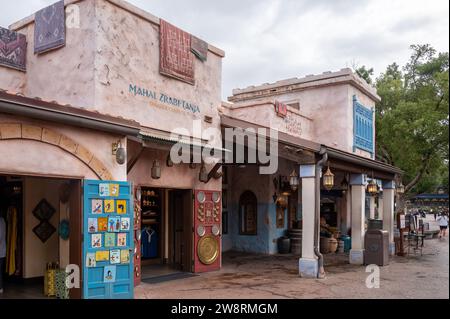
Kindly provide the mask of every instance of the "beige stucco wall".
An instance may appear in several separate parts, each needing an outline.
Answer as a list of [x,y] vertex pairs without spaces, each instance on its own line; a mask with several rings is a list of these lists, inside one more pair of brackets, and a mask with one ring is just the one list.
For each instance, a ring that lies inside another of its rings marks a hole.
[[[91,168],[71,153],[56,146],[36,140],[20,139],[5,139],[6,137],[0,135],[0,172],[9,173],[31,174],[74,177],[89,179],[97,179],[99,178]],[[118,165],[112,153],[112,143],[117,141],[123,137],[86,129],[72,127],[35,120],[0,114],[0,125],[5,123],[10,124],[19,124],[45,128],[66,136],[82,146],[95,155],[98,159],[107,169],[115,180],[126,181],[126,165]],[[126,140],[121,141],[126,148]]]
[[230,105],[232,108],[222,108],[223,114],[229,116],[252,123],[256,123],[265,127],[276,129],[280,132],[286,133],[293,136],[300,137],[305,139],[312,140],[313,136],[313,120],[303,115],[303,113],[288,106],[288,112],[286,117],[284,118],[275,115],[274,100],[268,101],[266,98],[260,101],[258,100],[253,101],[258,105],[253,106],[249,103],[234,105],[236,106]]
[[[209,51],[207,63],[195,58],[195,86],[159,74],[159,25],[126,11],[107,1],[96,1],[97,24],[96,30],[97,53],[95,57],[95,108],[101,112],[136,120],[144,126],[168,131],[181,127],[192,131],[192,121],[196,119],[202,120],[205,115],[213,117],[213,124],[207,124],[202,121],[204,127],[221,127],[217,109],[221,102],[221,57]],[[199,106],[202,112],[195,114],[175,106],[170,106],[159,101],[161,93]],[[130,84],[156,93],[156,100],[129,92]]]
[[[243,120],[278,129],[283,132],[348,152],[354,153],[366,157],[370,157],[369,153],[358,149],[353,152],[353,95],[356,95],[361,104],[369,108],[375,107],[375,101],[352,85],[345,83],[339,83],[334,85],[311,87],[304,90],[274,96],[270,98],[254,99],[227,105],[231,108],[224,108],[224,114]],[[285,103],[299,102],[300,106],[300,111],[289,109],[287,119],[282,119],[276,115],[273,104],[266,103],[269,99],[272,103],[276,100]],[[286,124],[289,119],[297,121],[298,131],[286,130]],[[252,104],[256,105],[251,107],[242,107]]]
[[[161,188],[184,189],[215,190],[221,191],[222,187],[221,183],[221,179],[216,179],[212,178],[207,184],[199,181],[200,164],[197,164],[195,169],[191,169],[188,164],[176,164],[172,167],[166,167],[166,159],[169,152],[165,150],[150,149],[146,149],[141,155],[133,168],[128,175],[128,180],[136,185],[148,186]],[[154,160],[159,160],[161,165],[161,179],[153,179],[151,176],[151,170]],[[210,171],[213,165],[207,165],[207,170]]]
[[26,73],[15,71],[0,67],[0,88],[18,92],[30,97],[37,97],[50,101],[56,101],[60,104],[69,104],[90,109],[94,103],[94,54],[96,49],[95,44],[95,0],[85,0],[77,3],[80,15],[80,28],[66,28],[66,43],[65,47],[39,55],[34,54],[34,22],[30,23],[16,31],[26,35],[28,45],[27,52],[27,69]]

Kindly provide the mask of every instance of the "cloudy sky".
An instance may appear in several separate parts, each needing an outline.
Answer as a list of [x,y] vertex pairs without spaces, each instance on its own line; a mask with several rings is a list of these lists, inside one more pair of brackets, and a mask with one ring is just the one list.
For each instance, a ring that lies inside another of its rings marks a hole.
[[[226,55],[223,66],[223,97],[229,96],[233,88],[238,88],[295,77],[337,70],[356,65],[366,65],[374,68],[376,74],[382,73],[387,65],[395,61],[403,66],[410,56],[409,45],[429,43],[439,51],[449,51],[449,0],[246,0],[128,0],[132,3],[200,37],[225,51]],[[22,0],[20,1],[3,1],[0,16],[0,26],[6,26],[56,1],[54,0]]]

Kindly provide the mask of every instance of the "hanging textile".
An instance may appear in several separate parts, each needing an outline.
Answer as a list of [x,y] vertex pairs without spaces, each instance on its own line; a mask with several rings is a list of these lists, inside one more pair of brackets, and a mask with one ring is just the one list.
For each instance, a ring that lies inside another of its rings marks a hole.
[[208,47],[208,43],[194,36],[191,36],[191,50],[194,55],[203,62],[208,60],[207,59]]
[[37,54],[43,53],[53,49],[59,48],[65,45],[66,34],[65,29],[65,15],[64,0],[58,2],[39,11],[35,15],[34,45],[34,53]]
[[193,85],[195,84],[194,54],[191,51],[191,35],[161,19],[160,22],[160,73],[175,78]]
[[25,35],[0,27],[0,65],[20,70],[21,71],[26,71],[26,56],[27,44]]
[[8,207],[8,214],[7,218],[8,222],[7,239],[7,246],[6,267],[6,271],[9,275],[13,275],[16,271],[16,258],[17,236],[17,209],[13,206]]
[[141,253],[143,258],[154,258],[158,256],[158,235],[156,231],[149,227],[145,227],[142,231],[141,241],[142,247]]

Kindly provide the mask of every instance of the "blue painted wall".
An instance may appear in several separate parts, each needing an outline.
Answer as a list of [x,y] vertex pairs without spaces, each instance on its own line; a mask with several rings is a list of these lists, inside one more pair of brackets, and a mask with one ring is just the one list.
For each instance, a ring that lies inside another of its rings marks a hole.
[[[276,207],[272,197],[275,191],[272,180],[277,175],[259,175],[256,167],[249,167],[243,168],[233,168],[229,170],[229,183],[227,187],[229,200],[228,203],[228,214],[229,222],[228,226],[229,232],[221,238],[225,246],[231,250],[267,254],[274,254],[278,252],[277,241],[278,238],[285,235],[288,227],[288,213],[286,208],[285,213],[285,224],[283,228],[277,228],[276,223]],[[258,204],[257,235],[239,235],[239,198],[245,190],[250,190],[256,195]],[[289,175],[292,169],[292,164],[288,165],[281,161],[279,168],[283,175]],[[300,215],[299,211],[296,215]]]

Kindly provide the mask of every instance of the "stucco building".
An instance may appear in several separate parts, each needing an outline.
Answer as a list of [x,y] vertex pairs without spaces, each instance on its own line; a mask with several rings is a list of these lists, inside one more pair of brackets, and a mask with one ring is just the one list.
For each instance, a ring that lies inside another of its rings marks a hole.
[[[220,100],[223,51],[122,0],[66,0],[1,30],[4,49],[0,67],[0,168],[3,210],[10,224],[13,217],[18,225],[9,257],[10,277],[29,278],[44,276],[47,262],[58,262],[62,268],[72,263],[81,267],[82,287],[70,291],[72,298],[128,298],[133,296],[133,287],[149,274],[171,268],[189,272],[220,270],[222,252],[231,249],[270,254],[277,253],[277,240],[290,229],[303,228],[299,273],[305,277],[317,277],[319,268],[317,252],[320,204],[332,204],[334,226],[346,234],[351,227],[352,241],[351,262],[362,264],[367,176],[383,185],[383,209],[378,205],[378,213],[393,238],[394,180],[402,171],[374,160],[375,134],[374,107],[379,98],[374,90],[348,69],[233,91],[228,103]],[[258,138],[277,145],[277,169],[269,174],[261,174],[262,163],[238,159],[233,151],[238,145],[249,151],[251,145],[234,140],[225,142],[226,130],[232,128],[254,129]],[[40,51],[41,35],[55,26],[44,21],[58,22],[58,13],[63,22],[64,38],[57,31],[54,47]],[[334,189],[320,190],[322,170],[328,166],[335,175]],[[287,191],[292,171],[300,176],[301,182]],[[277,131],[277,140],[259,133],[267,127]],[[370,217],[375,217],[375,201],[370,199]],[[70,227],[69,235],[63,237],[63,227]],[[176,158],[188,151],[180,164]],[[229,162],[221,159],[232,152]]]

